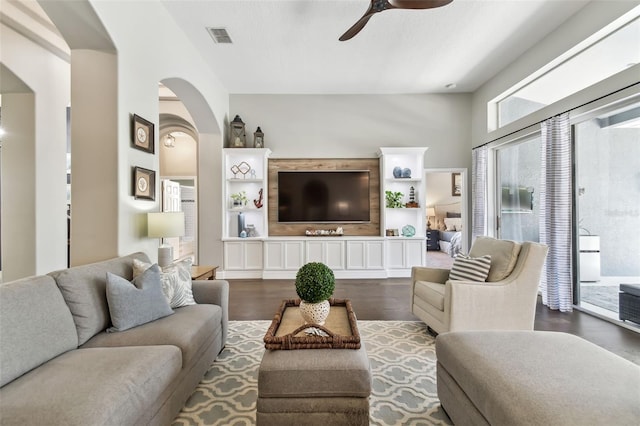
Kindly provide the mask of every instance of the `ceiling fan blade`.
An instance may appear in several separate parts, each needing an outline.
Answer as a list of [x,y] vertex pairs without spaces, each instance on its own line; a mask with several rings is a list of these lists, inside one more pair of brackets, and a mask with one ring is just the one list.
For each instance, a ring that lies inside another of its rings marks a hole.
[[344,41],[348,40],[352,38],[362,30],[368,21],[373,15],[375,13],[370,13],[363,16],[351,27],[339,38],[339,41]]
[[452,2],[454,0],[388,0],[389,4],[390,4],[396,8],[405,9],[428,9],[441,7],[446,5]]
[[377,13],[389,9],[394,9],[396,6],[391,5],[388,0],[372,0],[367,10],[363,16],[350,28],[338,39],[341,41],[345,41],[350,39],[360,32],[372,16]]

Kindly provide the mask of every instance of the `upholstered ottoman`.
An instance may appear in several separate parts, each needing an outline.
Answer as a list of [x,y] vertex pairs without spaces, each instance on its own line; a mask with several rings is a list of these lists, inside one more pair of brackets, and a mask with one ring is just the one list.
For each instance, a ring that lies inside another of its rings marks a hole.
[[311,349],[289,350],[266,350],[259,369],[258,378],[257,424],[261,426],[274,425],[369,425],[369,398],[371,391],[371,373],[369,361],[363,343],[360,349]]
[[455,424],[494,425],[637,425],[640,418],[640,367],[583,339],[566,333],[535,331],[469,331],[440,334],[436,340],[437,370],[437,390],[441,405]]
[[640,324],[640,285],[634,284],[620,284],[619,289],[620,289],[619,298],[619,316],[620,320],[628,320]]

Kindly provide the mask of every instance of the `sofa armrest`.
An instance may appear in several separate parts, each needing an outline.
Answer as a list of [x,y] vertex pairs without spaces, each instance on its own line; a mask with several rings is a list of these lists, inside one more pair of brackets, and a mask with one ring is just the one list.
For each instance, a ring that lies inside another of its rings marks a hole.
[[417,281],[424,281],[437,283],[444,284],[449,278],[449,269],[436,268],[420,267],[416,266],[412,267],[411,280],[413,284]]
[[195,301],[201,304],[214,304],[220,306],[222,310],[222,346],[225,347],[228,332],[229,294],[229,283],[225,280],[200,280],[192,282],[192,288]]

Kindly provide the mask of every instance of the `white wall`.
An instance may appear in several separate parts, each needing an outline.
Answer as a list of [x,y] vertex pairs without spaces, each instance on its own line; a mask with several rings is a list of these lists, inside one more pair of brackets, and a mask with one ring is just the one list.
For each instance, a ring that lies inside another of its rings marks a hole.
[[175,135],[175,142],[174,147],[169,148],[164,145],[164,140],[160,140],[159,147],[160,166],[159,168],[160,176],[197,176],[197,154],[198,144],[190,135]]
[[638,81],[638,65],[603,83],[596,85],[580,94],[554,104],[496,131],[489,132],[487,128],[487,114],[492,112],[487,110],[487,103],[513,86],[555,59],[624,14],[640,4],[638,0],[612,1],[602,1],[598,0],[590,3],[553,32],[486,83],[473,94],[472,131],[473,137],[472,142],[473,148],[514,131],[525,127],[593,100]]
[[442,167],[457,167],[470,168],[470,108],[471,96],[467,94],[383,95],[245,95],[231,94],[229,104],[229,117],[239,114],[246,124],[247,144],[253,146],[253,133],[259,125],[265,134],[265,146],[273,151],[271,158],[374,158],[378,147],[398,147],[426,146],[425,168]]
[[[7,135],[3,140],[3,163],[10,162],[24,172],[28,170],[33,181],[20,179],[12,181],[3,179],[3,187],[11,184],[13,189],[23,192],[22,197],[29,197],[31,201],[25,205],[12,203],[3,195],[3,209],[20,209],[2,221],[3,230],[26,230],[22,237],[19,232],[12,234],[3,232],[3,279],[8,280],[31,274],[39,274],[66,267],[67,232],[66,211],[66,108],[69,104],[70,94],[70,68],[68,63],[0,23],[0,37],[2,44],[0,51],[0,62],[28,87],[33,95],[33,104],[30,112],[25,110],[24,114],[34,114],[29,128],[24,128],[24,121],[16,127],[23,133],[19,135]],[[14,137],[30,146],[29,158],[21,158],[19,162],[11,159],[8,145]],[[9,258],[12,247],[20,247],[23,243],[22,238],[30,238],[34,238],[29,247]],[[3,97],[4,107],[11,108],[11,96]],[[10,116],[2,115],[7,122],[13,121]],[[15,273],[10,270],[15,267]]]
[[[130,114],[136,113],[156,124],[155,138],[157,144],[159,111],[158,94],[158,82],[168,78],[179,79],[189,82],[206,102],[204,106],[209,111],[194,111],[190,107],[193,103],[191,99],[186,99],[170,83],[166,83],[181,99],[193,117],[199,133],[218,135],[219,137],[201,138],[201,143],[218,145],[213,158],[206,155],[200,159],[207,167],[213,168],[220,163],[222,143],[221,133],[227,110],[227,93],[208,66],[201,60],[201,53],[195,50],[161,4],[155,2],[137,1],[126,2],[126,14],[121,2],[92,1],[95,11],[107,29],[118,51],[118,120],[119,218],[119,253],[124,254],[139,250],[147,252],[154,259],[156,255],[157,240],[146,238],[145,212],[159,210],[159,196],[155,202],[134,200],[131,194],[131,167],[135,165],[159,171],[158,155],[153,156],[141,151],[130,148]],[[222,264],[221,244],[218,249],[200,250],[200,262]],[[221,229],[221,218],[212,211],[200,210],[200,216],[206,215],[216,228]],[[221,188],[220,173],[217,180],[200,179],[201,190],[210,190],[214,184]],[[206,234],[201,239],[212,238]],[[159,195],[159,185],[155,191]],[[208,232],[202,227],[201,232]]]

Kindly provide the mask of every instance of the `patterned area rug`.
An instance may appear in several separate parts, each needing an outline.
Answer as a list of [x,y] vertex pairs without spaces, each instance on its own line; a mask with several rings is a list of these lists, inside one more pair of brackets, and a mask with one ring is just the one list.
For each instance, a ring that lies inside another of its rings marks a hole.
[[[434,338],[428,334],[424,323],[408,321],[358,321],[361,337],[365,343],[373,374],[373,389],[370,401],[370,420],[372,425],[451,425],[450,421],[440,407],[436,390],[436,363]],[[257,373],[264,349],[263,338],[271,321],[231,321],[228,341],[225,349],[213,364],[176,419],[173,425],[254,425],[257,394]]]

